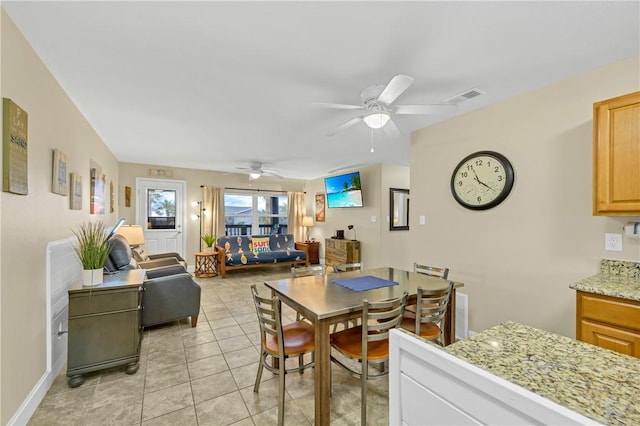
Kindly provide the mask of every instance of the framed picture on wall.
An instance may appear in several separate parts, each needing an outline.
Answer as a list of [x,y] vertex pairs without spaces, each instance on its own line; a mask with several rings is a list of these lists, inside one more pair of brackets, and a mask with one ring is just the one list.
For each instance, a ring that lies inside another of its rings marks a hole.
[[70,173],[70,194],[71,192],[70,201],[70,209],[75,210],[82,210],[82,195],[83,191],[82,184],[82,177],[77,173]]
[[52,192],[57,194],[66,196],[69,187],[67,177],[68,176],[67,169],[67,158],[65,154],[61,150],[55,149],[53,151],[53,163],[52,186]]
[[315,218],[316,222],[325,222],[325,193],[319,193],[315,195]]
[[106,176],[102,171],[101,166],[92,160],[90,162],[90,214],[106,214],[105,207],[106,206],[105,197]]

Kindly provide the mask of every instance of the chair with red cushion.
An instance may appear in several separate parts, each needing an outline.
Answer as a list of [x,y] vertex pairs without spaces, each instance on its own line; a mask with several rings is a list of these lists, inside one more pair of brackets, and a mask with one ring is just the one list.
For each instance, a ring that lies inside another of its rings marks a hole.
[[438,290],[426,290],[419,287],[417,290],[416,301],[416,313],[413,318],[405,316],[401,323],[401,327],[425,339],[436,341],[439,345],[444,346],[442,335],[443,324],[451,292],[453,288],[453,283],[449,283],[448,287]]
[[[361,424],[366,426],[367,379],[379,379],[388,375],[387,363],[389,356],[389,330],[398,327],[401,321],[408,296],[406,291],[402,297],[380,302],[373,302],[363,301],[362,325],[345,329],[331,334],[330,339],[331,346],[343,356],[331,355],[331,360],[351,374],[361,379]],[[372,374],[369,370],[369,364],[376,364],[379,369],[371,369],[380,372]]]
[[[264,368],[279,376],[278,409],[278,425],[284,425],[285,373],[301,371],[314,365],[313,359],[307,364],[303,364],[303,356],[307,353],[314,353],[314,327],[304,321],[298,321],[285,325],[281,322],[280,303],[278,297],[268,298],[259,296],[255,283],[251,289],[260,325],[261,339],[261,353],[259,366],[254,387],[254,392],[258,393],[262,374]],[[296,355],[299,359],[298,367],[292,368],[285,368],[285,359]]]

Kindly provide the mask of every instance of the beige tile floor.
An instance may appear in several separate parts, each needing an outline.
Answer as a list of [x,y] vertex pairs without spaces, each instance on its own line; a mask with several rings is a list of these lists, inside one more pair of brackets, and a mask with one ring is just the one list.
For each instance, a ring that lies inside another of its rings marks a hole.
[[[132,375],[126,375],[121,367],[89,374],[85,383],[74,390],[68,387],[64,369],[55,381],[29,422],[29,426],[54,425],[271,425],[277,424],[277,379],[265,370],[258,395],[253,390],[260,350],[259,329],[250,292],[250,285],[257,282],[261,294],[270,294],[262,284],[265,280],[289,276],[288,268],[259,268],[228,273],[227,278],[196,279],[202,287],[201,310],[197,327],[191,328],[188,319],[144,330],[139,371]],[[360,382],[333,365],[332,377],[331,425],[360,424]],[[313,371],[308,369],[303,375],[289,374],[286,379],[285,425],[311,425],[314,419]],[[388,380],[370,381],[368,389],[368,424],[388,425]],[[285,308],[283,314],[285,321],[294,319],[294,312]]]

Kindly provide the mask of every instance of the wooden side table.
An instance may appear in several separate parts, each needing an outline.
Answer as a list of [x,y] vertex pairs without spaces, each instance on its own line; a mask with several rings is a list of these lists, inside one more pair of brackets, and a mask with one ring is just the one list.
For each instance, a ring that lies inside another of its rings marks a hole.
[[207,278],[217,276],[217,251],[210,252],[195,252],[195,277],[200,278]]
[[296,249],[299,249],[299,247],[304,246],[308,247],[309,259],[309,264],[319,264],[319,241],[305,241],[303,242],[296,242],[295,245]]

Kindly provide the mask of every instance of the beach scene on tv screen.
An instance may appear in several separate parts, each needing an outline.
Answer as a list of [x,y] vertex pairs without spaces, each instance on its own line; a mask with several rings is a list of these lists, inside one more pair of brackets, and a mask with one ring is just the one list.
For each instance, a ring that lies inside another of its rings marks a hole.
[[325,178],[325,182],[327,198],[327,204],[329,208],[340,207],[362,207],[362,196],[360,178],[359,172],[355,172],[333,177]]

